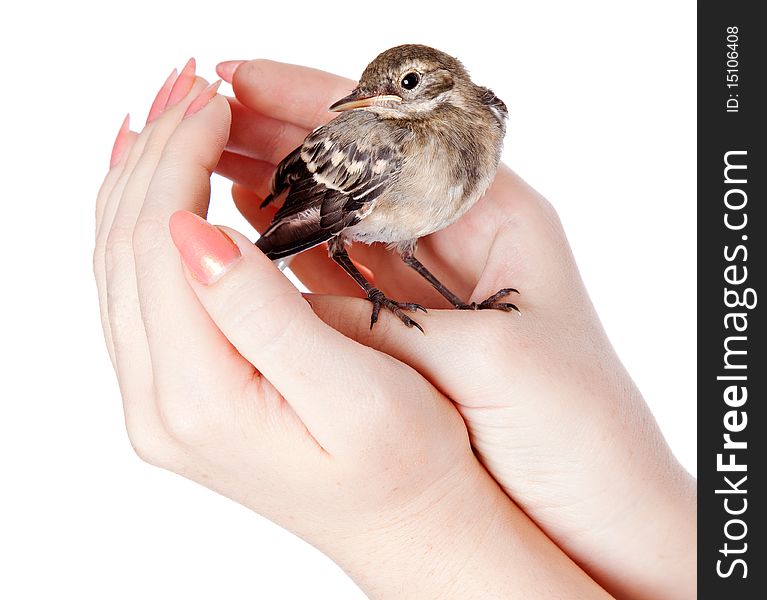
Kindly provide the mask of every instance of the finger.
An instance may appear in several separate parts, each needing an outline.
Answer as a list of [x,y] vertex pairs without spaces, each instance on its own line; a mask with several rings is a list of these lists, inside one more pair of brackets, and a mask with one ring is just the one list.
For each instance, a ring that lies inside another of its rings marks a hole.
[[110,168],[101,186],[97,195],[95,210],[95,231],[98,232],[104,215],[104,209],[107,199],[111,193],[124,169],[128,155],[138,136],[139,135],[129,129],[129,115],[125,118],[114,142],[110,162]]
[[300,127],[291,123],[264,115],[244,105],[236,99],[227,97],[232,113],[232,125],[229,139],[227,145],[227,150],[251,158],[265,161],[276,165],[293,150],[302,143],[310,130],[306,128]]
[[328,112],[328,107],[334,102],[347,94],[356,86],[356,82],[321,71],[299,66],[265,60],[252,60],[242,64],[236,69],[233,80],[233,86],[237,99],[251,109],[268,117],[289,123],[310,130],[334,117],[333,113]]
[[[139,135],[121,127],[118,139],[115,143],[115,149],[122,134],[124,140],[121,154],[113,163],[97,195],[95,215],[96,235],[102,225],[106,203],[114,188],[125,170],[127,156]],[[94,279],[96,283],[102,329],[106,346],[113,368],[117,369],[114,347],[108,315],[104,250],[94,243],[93,264]],[[114,149],[112,155],[114,160],[115,154]]]
[[[462,231],[452,230],[445,237],[435,236],[429,249],[449,265],[458,265],[457,272],[467,279],[476,282],[470,301],[481,301],[501,288],[512,287],[518,288],[526,298],[534,298],[538,308],[548,305],[559,315],[568,304],[575,305],[573,297],[585,294],[575,261],[560,220],[552,205],[505,165],[501,165],[493,185],[481,204],[465,215]],[[486,238],[485,244],[468,242],[462,248],[460,239]]]
[[[198,80],[195,76],[196,63],[193,57],[186,64],[179,76],[174,69],[157,94],[150,110],[150,118],[155,118],[163,112],[171,114],[178,113],[178,103],[184,99]],[[149,125],[149,120],[128,158],[128,165],[109,198],[122,198],[123,186],[126,181],[132,180],[132,174],[136,158],[142,155],[144,149],[144,145],[150,137],[151,133],[155,128]],[[111,211],[105,209],[106,217],[97,236],[102,237],[102,242],[110,230],[117,203],[108,199],[107,204]],[[116,142],[112,155],[112,162],[116,162],[116,155],[119,151],[119,144]],[[99,235],[103,230],[104,236]]]
[[[175,119],[172,111],[158,123],[147,128],[137,137],[128,159],[120,162],[123,166],[120,176],[111,190],[105,203],[103,218],[97,240],[94,262],[100,265],[96,270],[96,277],[104,309],[104,315],[108,315],[107,286],[112,288],[111,294],[117,302],[132,302],[133,309],[119,309],[120,319],[127,318],[131,324],[128,329],[140,331],[132,255],[132,234],[143,199],[165,143],[175,128],[184,109],[183,105],[175,110]],[[205,87],[201,79],[193,90]],[[111,276],[107,284],[107,270]],[[129,343],[127,347],[133,347],[134,343]]]
[[244,218],[261,234],[269,226],[279,208],[273,203],[261,208],[261,205],[265,197],[252,188],[247,187],[243,185],[235,184],[232,187],[232,197],[235,205]]
[[[157,409],[166,426],[171,428],[173,437],[187,441],[194,438],[202,423],[207,423],[206,431],[216,430],[211,425],[222,422],[232,415],[227,411],[236,410],[231,402],[224,406],[218,401],[229,384],[240,390],[255,377],[252,366],[239,359],[229,343],[207,316],[187,284],[167,228],[170,215],[181,208],[205,215],[210,193],[210,175],[225,145],[230,121],[228,103],[220,96],[214,96],[204,108],[180,121],[163,149],[139,212],[132,238],[139,312],[146,336],[158,400]],[[236,394],[225,392],[224,397],[233,398]]]
[[[409,330],[393,320],[369,328],[369,306],[359,300],[340,297],[311,295],[309,299],[313,310],[324,322],[351,339],[387,354],[413,367],[453,401],[464,406],[475,406],[486,402],[497,403],[506,398],[508,390],[494,388],[495,384],[508,385],[508,377],[499,382],[480,377],[467,377],[467,373],[491,372],[495,367],[500,372],[508,372],[510,367],[507,356],[513,352],[516,364],[523,368],[526,358],[524,350],[516,353],[511,346],[517,344],[523,349],[536,322],[529,314],[528,306],[521,302],[524,318],[517,313],[507,313],[499,311],[446,311],[434,310],[419,318],[426,331],[425,335],[413,336]],[[538,328],[538,335],[545,334]]]
[[269,186],[275,167],[271,163],[224,151],[221,156],[215,168],[216,173],[229,179],[234,183],[251,190],[260,198],[258,206],[270,192]]
[[[127,156],[123,156],[107,176],[97,199],[96,216],[96,236],[93,257],[93,267],[98,295],[102,328],[111,362],[119,377],[119,372],[112,329],[116,326],[110,319],[108,285],[108,273],[132,273],[132,252],[129,241],[132,225],[121,228],[122,236],[115,235],[113,225],[125,188],[130,179],[147,143],[151,130],[146,128],[141,134],[137,134],[130,147],[126,149]],[[126,296],[121,293],[112,296],[118,301],[136,297],[134,284]],[[123,269],[117,268],[123,254],[129,256],[130,264]],[[124,238],[116,244],[109,244],[110,234],[113,243],[118,236]],[[119,310],[120,317],[126,316],[126,311]],[[142,330],[131,327],[137,332]]]
[[[191,91],[145,128],[134,146],[142,151],[130,164],[131,170],[115,189],[109,200],[114,214],[108,229],[103,234],[105,273],[106,307],[125,413],[127,427],[134,445],[142,448],[141,453],[161,443],[163,426],[155,401],[155,383],[147,338],[138,298],[133,241],[134,229],[148,190],[168,141],[177,127],[187,107],[198,91],[206,86],[204,80],[198,79],[191,83]],[[136,442],[136,436],[147,436],[151,439]],[[106,220],[102,227],[106,228]]]
[[110,174],[117,175],[107,189],[102,188],[97,199],[97,216],[96,245],[103,249],[126,184],[130,179],[137,162],[142,155],[150,133],[146,129],[138,134],[128,149],[124,152],[115,168],[110,170]]
[[172,215],[171,232],[185,265],[189,284],[212,319],[237,350],[277,388],[321,445],[332,453],[347,446],[350,438],[364,435],[360,424],[391,418],[392,401],[398,405],[403,389],[407,389],[411,396],[402,400],[406,411],[425,406],[431,393],[409,368],[387,360],[381,354],[352,342],[318,319],[302,296],[265,256],[242,235],[227,229],[228,236],[190,213],[181,212]]
[[114,168],[109,172],[114,178],[113,184],[103,186],[97,203],[103,204],[100,210],[97,206],[97,223],[96,238],[93,257],[93,264],[98,293],[102,326],[109,355],[119,379],[119,371],[109,312],[109,300],[107,274],[112,271],[119,250],[108,246],[108,238],[126,185],[130,180],[137,164],[142,156],[151,132],[146,129],[133,139],[132,144],[123,152]]
[[[329,258],[327,244],[320,244],[293,257],[289,265],[290,269],[309,290],[315,293],[342,295],[357,297],[365,297],[362,289],[333,261]],[[258,232],[263,232],[271,222],[274,215],[278,209],[273,204],[262,209],[260,207],[263,197],[242,186],[236,185],[232,189],[232,194],[235,204],[240,212]],[[369,269],[364,265],[359,265],[370,277],[370,281],[374,279]]]
[[146,126],[140,137],[138,148],[141,154],[126,168],[125,179],[114,189],[114,197],[109,201],[114,205],[112,220],[107,235],[119,244],[130,244],[137,219],[145,200],[147,191],[168,141],[182,120],[184,112],[193,99],[207,85],[204,79],[196,78],[188,94],[176,105],[166,111],[150,125]]

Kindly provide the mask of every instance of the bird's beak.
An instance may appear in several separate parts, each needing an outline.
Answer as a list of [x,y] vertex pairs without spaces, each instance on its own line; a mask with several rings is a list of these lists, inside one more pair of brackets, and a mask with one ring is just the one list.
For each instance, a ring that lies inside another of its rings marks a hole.
[[352,93],[331,105],[328,110],[336,112],[341,112],[353,109],[361,108],[389,103],[398,103],[402,102],[402,98],[396,95],[378,94],[367,94],[356,88]]

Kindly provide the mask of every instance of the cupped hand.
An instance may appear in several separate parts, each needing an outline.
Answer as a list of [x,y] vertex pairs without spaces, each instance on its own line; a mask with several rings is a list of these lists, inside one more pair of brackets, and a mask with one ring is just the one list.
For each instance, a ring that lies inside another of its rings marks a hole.
[[111,167],[97,198],[94,266],[106,342],[118,378],[130,440],[144,460],[186,476],[253,509],[303,537],[337,561],[373,597],[527,597],[545,581],[546,590],[576,590],[576,597],[602,597],[602,592],[512,504],[473,456],[464,422],[450,401],[413,368],[378,350],[349,339],[318,317],[308,302],[257,248],[237,232],[213,227],[203,220],[209,200],[209,177],[228,141],[231,117],[229,104],[188,68],[163,89],[141,134],[121,129]]
[[[317,315],[350,338],[382,351],[415,368],[455,403],[465,421],[478,456],[502,487],[554,540],[615,595],[638,598],[693,597],[695,586],[695,484],[670,452],[645,402],[611,347],[586,292],[561,224],[552,206],[503,164],[487,194],[457,223],[420,241],[415,255],[452,290],[468,301],[481,301],[502,287],[516,287],[521,294],[513,299],[522,312],[431,310],[419,319],[427,334],[407,329],[387,314],[370,330],[370,306],[354,283],[328,259],[326,249],[320,246],[295,257],[290,268],[315,295],[310,298]],[[354,82],[314,70],[266,61],[248,61],[227,73],[234,87],[232,135],[216,171],[234,180],[233,197],[240,210],[260,231],[267,225],[275,209],[258,210],[276,163],[297,145],[311,129],[333,117],[325,109],[355,86]],[[393,299],[417,302],[435,310],[448,305],[429,285],[384,247],[355,244],[349,251],[353,259],[371,272],[377,286]]]

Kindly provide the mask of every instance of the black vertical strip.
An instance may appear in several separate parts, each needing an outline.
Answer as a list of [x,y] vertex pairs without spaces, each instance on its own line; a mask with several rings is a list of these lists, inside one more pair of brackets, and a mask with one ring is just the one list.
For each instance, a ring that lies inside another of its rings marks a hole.
[[698,565],[699,599],[767,599],[767,532],[764,525],[767,508],[767,385],[766,321],[767,215],[767,167],[765,148],[767,141],[764,113],[767,108],[764,81],[767,77],[766,24],[756,13],[762,3],[720,1],[698,3],[698,441],[699,508]]

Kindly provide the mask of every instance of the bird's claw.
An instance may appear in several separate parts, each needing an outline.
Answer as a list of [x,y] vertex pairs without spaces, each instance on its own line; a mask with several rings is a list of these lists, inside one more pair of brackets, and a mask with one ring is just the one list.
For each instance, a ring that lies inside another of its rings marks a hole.
[[404,303],[395,301],[394,303],[400,308],[414,312],[421,311],[427,314],[427,309],[421,305],[416,303]]
[[418,329],[424,334],[424,331],[420,324],[403,312],[403,309],[415,312],[420,310],[426,313],[426,308],[419,304],[415,303],[400,302],[392,300],[387,297],[379,290],[375,289],[368,294],[368,300],[373,303],[373,308],[371,316],[370,326],[371,330],[378,319],[378,317],[382,306],[388,309],[404,323],[407,327],[414,327]]
[[509,302],[498,302],[498,300],[512,293],[519,293],[517,289],[513,288],[505,288],[500,290],[485,300],[479,303],[475,302],[467,303],[459,305],[456,308],[463,310],[476,310],[491,309],[502,310],[508,312],[514,310],[520,312],[519,308],[514,304]]

